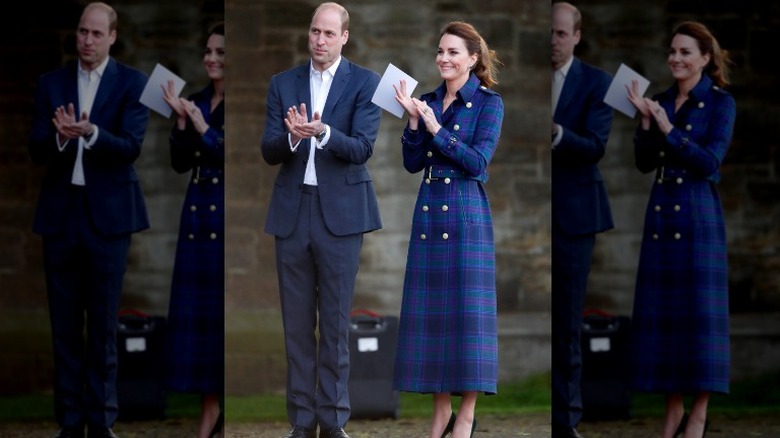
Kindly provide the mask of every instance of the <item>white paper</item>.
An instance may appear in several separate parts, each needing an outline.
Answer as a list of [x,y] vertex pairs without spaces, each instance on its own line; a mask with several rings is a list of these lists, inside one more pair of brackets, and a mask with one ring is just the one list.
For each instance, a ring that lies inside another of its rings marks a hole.
[[608,105],[634,119],[636,112],[636,108],[628,99],[628,95],[627,86],[631,87],[633,79],[638,82],[638,93],[643,96],[650,83],[648,79],[645,78],[624,64],[621,64],[619,67],[607,92],[604,101]]
[[127,352],[144,352],[147,348],[146,343],[146,339],[142,337],[131,337],[133,338],[128,337],[125,341],[125,348]]
[[171,115],[172,109],[164,99],[163,96],[162,86],[167,87],[168,80],[173,80],[175,93],[178,97],[184,87],[186,82],[168,69],[158,63],[150,76],[139,100],[143,104],[167,118]]
[[404,109],[401,105],[395,98],[395,92],[393,85],[400,87],[400,82],[402,79],[406,81],[406,91],[410,97],[419,82],[390,63],[387,68],[372,98],[372,102],[399,118],[403,117]]

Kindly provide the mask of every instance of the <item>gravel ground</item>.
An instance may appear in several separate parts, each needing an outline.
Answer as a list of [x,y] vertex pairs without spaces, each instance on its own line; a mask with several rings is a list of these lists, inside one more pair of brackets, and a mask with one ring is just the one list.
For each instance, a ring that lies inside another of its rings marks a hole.
[[[707,438],[780,438],[780,414],[743,417],[728,415],[712,416]],[[550,438],[550,431],[547,414],[531,414],[513,418],[494,416],[480,416],[475,437],[512,438],[519,437]],[[351,421],[346,429],[352,438],[425,438],[429,421],[422,419],[399,419],[401,420]],[[657,418],[636,418],[626,421],[583,423],[579,428],[580,433],[586,438],[657,438],[661,420]],[[165,421],[120,423],[113,429],[122,438],[189,438],[195,436],[196,422],[190,419],[181,420],[170,419]],[[228,424],[225,436],[231,438],[282,438],[290,427],[283,423],[246,423]],[[0,425],[0,438],[51,438],[56,431],[56,425],[49,423],[10,423]]]

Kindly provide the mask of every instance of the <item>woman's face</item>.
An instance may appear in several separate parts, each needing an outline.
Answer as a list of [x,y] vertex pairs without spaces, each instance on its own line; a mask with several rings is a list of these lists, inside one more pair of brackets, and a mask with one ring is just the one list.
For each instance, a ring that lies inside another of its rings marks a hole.
[[225,43],[224,35],[212,34],[209,38],[205,49],[203,61],[206,72],[209,78],[214,81],[219,81],[224,79],[224,65]]
[[709,54],[702,56],[697,40],[687,35],[677,34],[673,38],[669,52],[667,61],[673,77],[678,81],[684,81],[700,77],[701,73],[708,63],[710,59]]
[[469,66],[474,64],[477,58],[476,54],[469,54],[464,40],[457,36],[449,34],[445,34],[441,38],[436,58],[436,62],[443,80],[453,80],[467,78],[470,72]]

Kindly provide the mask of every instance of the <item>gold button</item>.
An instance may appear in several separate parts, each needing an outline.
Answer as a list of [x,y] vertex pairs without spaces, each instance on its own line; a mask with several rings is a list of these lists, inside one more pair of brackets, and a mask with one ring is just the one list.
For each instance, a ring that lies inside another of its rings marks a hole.
[[470,102],[466,103],[466,107],[469,108],[473,107],[472,106],[472,104],[473,103]]
[[421,240],[426,240],[427,238],[428,237],[424,234],[421,234],[420,236]]
[[663,157],[661,158],[665,157],[665,153],[664,151],[660,151],[659,153],[659,157]]
[[448,176],[447,178],[444,179],[445,184],[450,184],[451,180]]
[[195,151],[194,156],[196,157],[200,157],[201,155],[200,151]]
[[215,205],[211,205],[210,207],[210,211],[214,212],[215,210],[216,212],[217,207]]
[[658,240],[659,237],[658,234],[653,234],[652,236],[653,240]]
[[678,212],[681,210],[681,209],[680,205],[675,205],[674,208],[675,211]]
[[197,206],[195,205],[191,205],[190,210],[193,212],[197,211]]
[[428,151],[426,155],[428,156],[426,157],[430,157],[429,158],[433,156],[433,155],[432,151]]
[[662,178],[658,178],[657,181],[658,184],[662,184],[663,183],[663,179]]
[[453,128],[456,131],[458,131],[460,128],[458,124],[455,124]]
[[212,183],[214,184],[218,184],[219,180],[217,177],[215,177],[212,179]]
[[211,233],[210,236],[211,240],[215,240],[217,237],[216,233]]
[[442,237],[444,240],[448,240],[449,236],[448,233],[444,233],[443,232]]
[[429,207],[426,205],[422,207],[423,212],[425,212],[429,211]]
[[442,207],[442,211],[446,212],[448,211],[448,207],[447,205],[443,205]]
[[677,184],[681,184],[683,183],[683,179],[680,177],[679,176],[676,180]]
[[189,240],[194,240],[194,236],[193,234],[189,234],[188,237]]
[[425,181],[426,184],[430,184],[430,182],[431,182],[429,178],[426,178]]
[[692,125],[689,124],[685,126],[686,131],[691,131],[692,129]]
[[675,233],[674,238],[677,240],[681,239],[681,234],[679,233]]
[[705,104],[704,102],[699,102],[698,104],[698,108],[704,108]]
[[484,90],[488,88],[487,87],[483,85],[481,85],[480,88]]
[[660,212],[661,211],[661,207],[660,205],[656,205],[654,208],[656,212]]
[[193,184],[198,184],[199,180],[198,178],[193,178]]

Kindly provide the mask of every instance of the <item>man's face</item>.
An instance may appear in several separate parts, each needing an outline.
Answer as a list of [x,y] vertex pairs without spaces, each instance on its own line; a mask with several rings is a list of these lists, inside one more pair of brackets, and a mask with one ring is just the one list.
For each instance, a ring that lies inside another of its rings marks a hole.
[[323,71],[330,67],[337,60],[341,53],[342,48],[346,43],[348,39],[348,30],[342,31],[342,26],[340,13],[336,9],[326,8],[316,13],[312,20],[309,32],[309,49],[315,70]]
[[558,7],[553,10],[552,17],[551,42],[551,59],[552,69],[554,70],[564,65],[573,55],[574,49],[580,40],[580,30],[574,31],[574,22],[572,12],[562,7]]
[[109,30],[109,17],[107,12],[99,8],[90,8],[83,13],[77,31],[77,50],[83,68],[91,70],[100,65],[108,56],[110,47],[115,42],[116,34],[115,30]]

